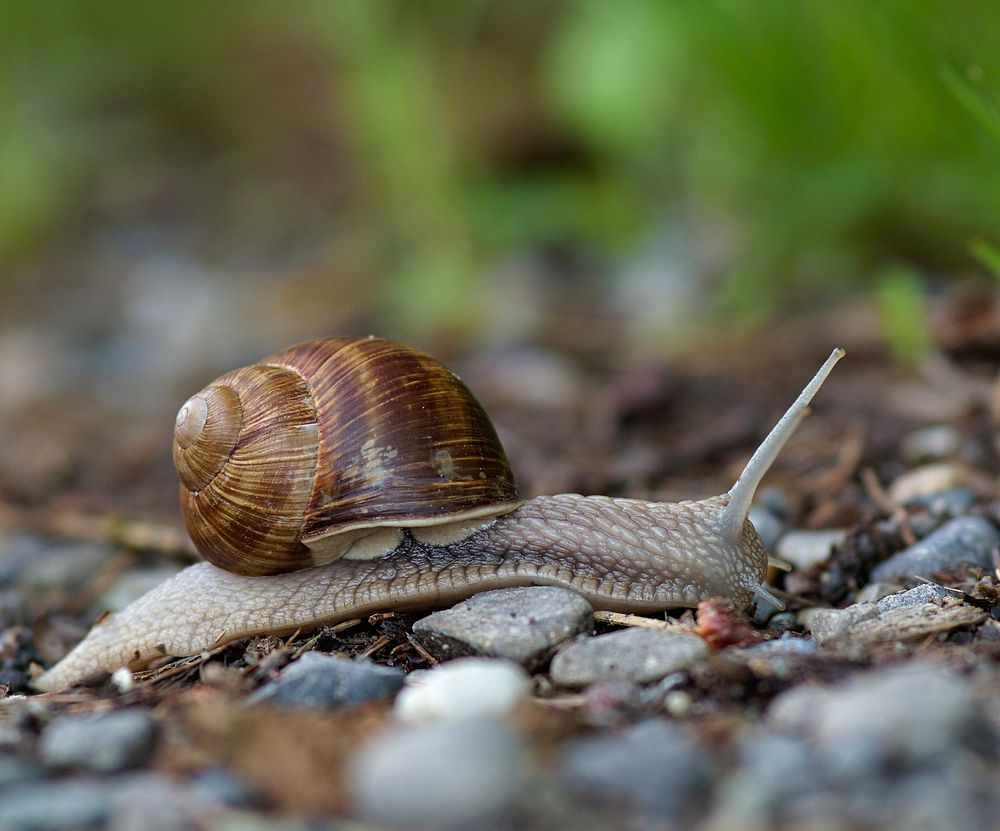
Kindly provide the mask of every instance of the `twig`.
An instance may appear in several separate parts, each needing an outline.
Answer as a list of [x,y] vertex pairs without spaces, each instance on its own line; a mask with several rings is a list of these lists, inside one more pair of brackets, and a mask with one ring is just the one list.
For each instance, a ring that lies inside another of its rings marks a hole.
[[666,620],[644,617],[640,615],[607,611],[595,611],[594,615],[595,621],[620,626],[657,629],[674,629],[684,625],[672,619]]
[[438,664],[438,660],[432,655],[409,633],[407,633],[407,640],[417,653],[432,666],[436,666]]
[[360,653],[360,657],[368,658],[379,651],[389,643],[391,642],[391,638],[387,635],[381,635],[367,648]]

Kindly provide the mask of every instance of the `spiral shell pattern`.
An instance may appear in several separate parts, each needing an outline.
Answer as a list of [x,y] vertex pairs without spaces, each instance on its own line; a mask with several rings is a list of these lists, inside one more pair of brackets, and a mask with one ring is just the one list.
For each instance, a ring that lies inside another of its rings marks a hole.
[[175,431],[174,456],[181,482],[181,503],[188,529],[199,551],[212,563],[237,574],[258,575],[304,568],[340,556],[344,549],[328,542],[340,534],[346,541],[370,528],[432,525],[505,513],[520,503],[505,453],[485,412],[461,381],[434,358],[409,347],[379,338],[331,338],[304,343],[279,352],[255,365],[230,372],[193,397],[180,410]]

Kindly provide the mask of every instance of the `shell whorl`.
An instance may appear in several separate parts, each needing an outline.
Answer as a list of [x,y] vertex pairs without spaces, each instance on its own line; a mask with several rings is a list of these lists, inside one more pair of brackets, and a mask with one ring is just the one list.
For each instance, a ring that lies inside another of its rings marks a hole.
[[232,452],[239,437],[242,418],[242,410],[238,394],[230,387],[212,386],[193,396],[181,407],[176,419],[173,452],[174,463],[181,481],[189,491],[202,491],[222,469]]
[[[207,560],[226,570],[249,575],[276,573],[313,565],[311,554],[299,539],[311,495],[317,455],[317,415],[306,383],[296,372],[272,366],[255,365],[227,373],[182,407],[175,432],[174,455],[181,481],[180,498],[185,521],[195,545]],[[210,461],[192,471],[189,459]],[[227,441],[216,440],[217,432],[225,436]],[[228,452],[219,452],[228,443]],[[216,405],[225,401],[225,409]]]

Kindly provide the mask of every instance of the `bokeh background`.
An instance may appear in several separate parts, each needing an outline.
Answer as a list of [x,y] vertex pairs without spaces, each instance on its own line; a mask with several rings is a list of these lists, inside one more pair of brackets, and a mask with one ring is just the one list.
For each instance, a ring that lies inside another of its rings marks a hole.
[[[901,366],[915,362],[936,341],[926,310],[941,295],[995,299],[1000,256],[1000,4],[891,0],[876,2],[488,2],[484,0],[156,3],[97,0],[85,4],[3,3],[0,18],[0,497],[26,506],[69,494],[82,505],[155,515],[174,510],[168,436],[177,405],[214,375],[297,340],[328,334],[380,334],[412,342],[456,363],[481,397],[500,398],[512,388],[542,414],[573,396],[577,368],[619,369],[773,340],[794,321],[815,334],[817,356],[857,325]],[[564,484],[535,470],[538,488]]]

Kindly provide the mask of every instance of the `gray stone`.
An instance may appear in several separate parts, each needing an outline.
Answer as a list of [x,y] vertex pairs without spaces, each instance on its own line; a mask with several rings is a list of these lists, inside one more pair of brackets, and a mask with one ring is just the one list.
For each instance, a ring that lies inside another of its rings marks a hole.
[[767,622],[767,630],[775,632],[786,632],[797,628],[798,624],[796,613],[789,611],[780,611],[769,618]]
[[785,524],[768,509],[755,505],[750,508],[748,517],[768,551],[775,551],[778,540],[785,531]]
[[800,614],[800,619],[809,629],[816,644],[822,646],[846,635],[853,626],[862,621],[873,618],[879,614],[875,603],[866,602],[853,604],[845,609],[810,609],[808,615]]
[[17,757],[4,754],[0,754],[0,789],[10,785],[19,785],[44,777],[45,769],[34,763]]
[[790,508],[790,501],[787,493],[782,489],[778,487],[765,487],[758,492],[757,499],[758,504],[776,516],[781,519],[787,518]]
[[801,686],[776,697],[768,712],[768,722],[777,728],[803,732],[813,737],[832,769],[847,777],[863,776],[894,760],[917,762],[931,759],[951,746],[970,742],[977,734],[983,736],[988,728],[976,706],[970,683],[963,677],[936,663],[920,661],[871,672],[845,684],[824,688]]
[[703,807],[710,788],[710,761],[706,752],[683,727],[662,719],[651,719],[632,726],[621,733],[606,733],[573,742],[566,747],[558,767],[558,780],[575,796],[596,805],[623,804],[632,810],[659,819],[681,820],[696,815]]
[[34,593],[60,589],[74,591],[86,582],[117,553],[113,547],[97,543],[57,540],[31,534],[19,534],[8,536],[0,535],[0,585],[11,584],[25,591]]
[[885,597],[898,592],[898,585],[893,583],[869,582],[858,590],[854,598],[857,603],[875,602],[876,603]]
[[781,612],[785,609],[785,603],[779,598],[761,594],[754,598],[753,603],[753,621],[754,625],[762,628],[768,625],[769,621],[777,614]]
[[822,530],[795,530],[786,532],[781,538],[776,550],[777,557],[792,564],[798,570],[806,571],[829,558],[833,546],[843,541],[847,535],[847,531],[840,529],[824,529]]
[[131,708],[98,715],[67,715],[56,718],[47,726],[41,737],[40,752],[42,761],[49,766],[87,769],[102,772],[110,772],[122,770],[144,764],[151,754],[155,743],[155,727],[152,717],[144,710]]
[[243,806],[253,803],[254,795],[250,786],[239,779],[232,773],[222,768],[205,768],[195,773],[191,778],[188,785],[189,792],[196,798],[207,802],[235,806]]
[[264,685],[247,698],[249,704],[267,704],[283,707],[304,707],[321,708],[357,704],[390,696],[397,692],[403,684],[404,672],[399,669],[382,666],[366,660],[356,660],[315,652],[308,652],[284,668],[278,679]]
[[814,654],[817,650],[817,646],[814,641],[803,637],[787,636],[771,640],[763,641],[741,648],[740,653],[756,657],[782,657],[792,655],[807,655]]
[[145,773],[128,777],[118,783],[106,827],[108,831],[132,831],[137,828],[146,831],[188,831],[205,827],[205,820],[209,815],[218,813],[222,804],[205,799],[203,794],[197,793],[186,785],[158,774]]
[[598,681],[620,679],[641,683],[656,681],[673,672],[684,669],[708,653],[708,644],[699,636],[692,634],[636,627],[576,641],[562,648],[552,660],[551,675],[554,682],[562,686],[579,687]]
[[133,568],[122,574],[108,589],[104,591],[93,605],[97,610],[117,612],[122,610],[137,599],[177,574],[180,568],[163,565],[155,568]]
[[789,735],[775,734],[762,729],[747,731],[739,737],[736,749],[737,767],[723,780],[708,827],[712,829],[758,829],[773,828],[789,803],[817,793],[826,786],[824,771],[814,752],[803,738]]
[[589,603],[577,593],[562,588],[538,586],[495,590],[481,593],[449,609],[434,613],[416,622],[413,627],[414,634],[429,651],[441,657],[454,657],[471,655],[508,658],[532,669],[544,663],[560,643],[579,633],[593,629],[593,611]]
[[0,829],[15,831],[71,831],[103,825],[109,816],[118,787],[112,780],[69,780],[25,785],[3,791],[0,801]]
[[971,488],[958,487],[932,494],[917,501],[925,506],[931,514],[941,517],[957,516],[966,512],[976,502],[976,494]]
[[993,569],[992,549],[1000,540],[1000,532],[986,519],[979,517],[960,517],[946,523],[924,539],[902,550],[874,568],[871,573],[871,580],[888,582],[910,580],[914,578],[932,578],[935,572],[952,570],[963,564],[969,564],[987,570]]
[[876,607],[880,615],[893,610],[903,608],[908,608],[938,601],[950,596],[955,596],[955,592],[950,592],[945,588],[936,584],[924,583],[906,591],[888,595],[878,600]]
[[465,720],[391,729],[378,735],[361,748],[349,765],[347,783],[357,812],[363,820],[392,827],[417,828],[470,828],[500,817],[510,808],[523,784],[522,767],[523,745],[517,734],[503,723]]
[[961,443],[961,437],[953,427],[946,425],[934,425],[905,433],[900,442],[900,452],[905,459],[912,463],[921,463],[933,460],[944,460],[953,455],[959,450]]

